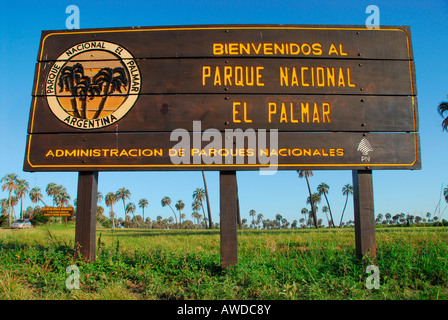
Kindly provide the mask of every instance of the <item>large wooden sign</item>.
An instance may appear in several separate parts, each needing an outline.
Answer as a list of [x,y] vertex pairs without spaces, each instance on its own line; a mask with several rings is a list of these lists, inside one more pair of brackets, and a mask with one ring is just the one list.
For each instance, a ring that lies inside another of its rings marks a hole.
[[354,26],[204,26],[131,28],[51,31],[43,31],[37,61],[24,165],[24,171],[180,170],[255,170],[275,165],[279,169],[417,169],[421,168],[415,74],[409,27],[384,27],[376,29]]

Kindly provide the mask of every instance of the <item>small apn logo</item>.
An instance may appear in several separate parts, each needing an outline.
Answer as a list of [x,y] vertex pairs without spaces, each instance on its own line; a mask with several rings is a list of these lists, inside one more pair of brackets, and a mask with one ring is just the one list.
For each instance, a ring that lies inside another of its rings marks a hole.
[[359,151],[362,153],[361,160],[363,162],[370,162],[370,157],[368,154],[368,153],[373,151],[373,149],[370,144],[368,140],[365,138],[363,138],[358,145],[357,151]]
[[80,129],[97,129],[111,125],[119,120],[132,108],[136,101],[141,87],[141,75],[137,64],[130,52],[116,44],[104,41],[90,41],[74,45],[61,54],[51,68],[46,80],[45,89],[49,106],[55,116],[68,125]]

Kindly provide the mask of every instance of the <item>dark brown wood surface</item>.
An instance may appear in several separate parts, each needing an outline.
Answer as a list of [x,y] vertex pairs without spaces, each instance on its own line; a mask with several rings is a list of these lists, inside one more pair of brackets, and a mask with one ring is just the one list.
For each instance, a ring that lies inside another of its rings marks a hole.
[[367,256],[373,259],[376,255],[375,221],[374,212],[374,198],[373,193],[372,170],[355,170],[352,172],[353,178],[353,188],[355,232],[356,255],[360,258]]
[[[117,43],[128,49],[137,58],[184,57],[207,57],[216,56],[213,52],[213,43],[222,43],[254,43],[256,49],[259,44],[268,44],[267,50],[252,50],[249,54],[245,53],[244,56],[272,56],[269,44],[295,43],[301,45],[306,44],[311,45],[316,43],[322,45],[322,54],[312,56],[316,58],[325,58],[329,57],[339,59],[348,57],[354,59],[391,59],[406,60],[413,59],[410,35],[410,28],[406,26],[381,26],[381,29],[368,29],[364,26],[307,25],[210,25],[208,26],[179,26],[96,29],[43,31],[40,49],[38,55],[38,61],[54,60],[63,52],[72,46],[85,41],[107,41]],[[339,49],[339,44],[343,44],[343,51],[347,56],[339,54],[329,54],[332,43]],[[284,54],[284,56],[303,57],[310,57],[302,52],[298,54]],[[220,56],[235,56],[234,49]]]
[[[200,121],[200,132],[211,131],[262,129],[279,131],[279,150],[314,150],[315,156],[280,155],[278,169],[358,169],[367,167],[378,169],[416,169],[421,168],[415,74],[409,27],[386,26],[371,30],[360,26],[248,25],[209,26],[185,26],[43,31],[36,68],[24,166],[28,171],[141,170],[255,170],[264,164],[248,158],[241,163],[191,163],[173,164],[167,152],[177,143],[169,140],[169,132],[175,130],[198,131],[193,121]],[[76,84],[66,85],[63,98],[66,109],[80,114],[84,103],[84,117],[98,116],[108,100],[108,113],[118,107],[109,99],[96,99],[91,102],[87,116],[87,93],[96,96],[108,93],[130,97],[122,113],[119,120],[102,128],[93,125],[79,128],[85,121],[67,117],[62,108],[58,108],[59,99],[52,98],[51,111],[45,94],[53,94],[57,81],[54,62],[58,57],[57,66],[62,71],[66,60],[84,62],[85,74],[76,79]],[[99,82],[101,72],[118,65],[127,73],[127,81],[110,91]],[[147,153],[153,150],[164,150],[163,156],[110,156],[105,150]],[[361,152],[356,149],[364,133],[374,151],[360,160]],[[77,57],[78,48],[103,43],[111,43],[106,51],[95,49]],[[130,91],[131,71],[127,62],[137,63],[140,75]],[[74,98],[79,90],[86,96],[83,101]],[[72,155],[78,151],[92,153],[87,156]],[[303,111],[302,103],[309,103],[310,111]],[[345,150],[343,155],[335,155],[336,150]],[[116,53],[122,48],[126,55]],[[69,156],[59,156],[60,151]]]
[[[415,95],[416,91],[414,71],[414,63],[403,60],[346,60],[324,59],[274,59],[260,58],[196,59],[186,58],[184,59],[145,59],[136,61],[141,73],[141,88],[139,94],[182,94],[217,93],[226,94],[237,93],[260,94],[343,94],[366,95]],[[36,82],[37,88],[32,91],[39,95],[45,95],[45,85],[47,81],[47,76],[54,62],[42,62],[40,66],[39,76]],[[225,67],[232,76],[225,80]],[[219,73],[220,81],[215,86],[215,77]],[[107,66],[107,61],[96,61],[100,65]],[[319,71],[319,81],[316,68],[322,68],[323,72]],[[298,86],[294,81],[294,72],[297,76]],[[328,77],[328,71],[332,76]]]
[[[126,116],[114,124],[103,128],[88,130],[94,132],[170,132],[179,128],[183,128],[189,131],[193,131],[193,121],[201,121],[201,126],[203,130],[214,128],[221,131],[238,128],[247,129],[277,129],[281,131],[385,131],[389,132],[398,131],[418,131],[418,118],[417,99],[409,96],[363,96],[320,95],[316,96],[298,95],[206,95],[141,95]],[[45,97],[35,97],[32,104],[28,133],[57,133],[86,132],[86,130],[74,128],[57,119],[51,111]],[[317,117],[313,120],[315,102],[317,107]],[[323,113],[331,107],[328,119]],[[302,122],[302,103],[304,116]],[[309,112],[305,109],[309,103]]]
[[77,207],[76,216],[75,241],[75,259],[81,258],[87,262],[95,262],[96,246],[96,217],[98,181],[98,172],[88,171],[79,172],[78,179]]
[[[170,142],[170,133],[151,133],[115,134],[111,133],[85,134],[39,134],[29,135],[28,148],[26,149],[24,171],[52,171],[111,170],[254,170],[278,163],[278,169],[294,170],[299,169],[419,169],[421,165],[419,149],[419,133],[309,133],[279,132],[277,153],[266,153],[266,148],[276,149],[270,144],[269,130],[265,138],[259,135],[259,131],[245,131],[247,137],[240,136],[239,143],[232,132],[224,134],[216,133],[221,145],[213,145],[220,153],[211,154],[202,152],[211,148],[210,142],[201,136],[201,132],[189,134],[185,130],[183,138],[175,138]],[[183,163],[177,158],[170,157],[170,148],[172,153],[179,148],[190,148],[190,153],[186,150],[186,156]],[[371,149],[364,159],[362,152],[358,150],[362,139],[366,139]],[[240,156],[226,158],[230,151]],[[234,147],[230,147],[232,140]],[[214,156],[219,154],[224,156]]]
[[225,268],[229,266],[233,266],[237,264],[237,222],[238,200],[236,175],[236,171],[220,171],[220,233],[221,263],[221,267]]

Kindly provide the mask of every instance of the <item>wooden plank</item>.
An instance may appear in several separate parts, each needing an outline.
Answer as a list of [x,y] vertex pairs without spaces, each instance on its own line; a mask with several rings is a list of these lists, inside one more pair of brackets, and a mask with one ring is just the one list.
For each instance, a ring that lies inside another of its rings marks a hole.
[[353,170],[354,204],[355,237],[356,255],[360,258],[367,256],[373,259],[376,255],[375,221],[374,214],[374,202],[373,193],[372,170]]
[[236,177],[236,171],[220,171],[220,231],[221,263],[221,267],[225,268],[229,266],[233,266],[237,264],[237,222],[238,200]]
[[86,41],[107,41],[117,43],[131,51],[135,58],[181,57],[242,56],[273,56],[325,58],[329,57],[337,59],[349,57],[355,59],[393,59],[406,60],[413,59],[410,37],[410,28],[406,26],[381,26],[381,29],[366,29],[365,26],[272,25],[207,25],[203,26],[169,26],[71,30],[42,31],[41,45],[38,56],[39,61],[56,60],[60,54],[69,48]]
[[241,128],[246,129],[274,129],[299,132],[308,131],[418,131],[417,106],[417,98],[407,96],[358,96],[324,95],[315,96],[301,95],[206,95],[141,95],[130,111],[122,118],[108,126],[95,129],[83,129],[84,121],[75,121],[73,126],[66,123],[74,119],[71,113],[66,113],[67,122],[59,120],[52,112],[45,97],[35,97],[32,103],[28,133],[62,133],[94,131],[99,132],[170,132],[181,127],[189,131],[193,131],[193,121],[200,120],[203,128],[221,130]]
[[98,179],[98,172],[88,171],[84,172],[79,172],[78,181],[77,209],[76,214],[75,243],[75,261],[77,258],[81,258],[88,262],[95,262],[96,228],[96,216]]
[[[160,94],[217,93],[226,94],[237,93],[260,94],[337,94],[360,95],[416,95],[414,68],[414,62],[399,60],[346,60],[324,59],[268,59],[264,58],[226,59],[190,59],[183,59],[105,60],[82,62],[83,68],[93,70],[89,76],[92,82],[96,72],[102,68],[119,65],[126,69],[126,63],[137,63],[140,73],[135,82],[129,74],[126,89],[121,91],[123,95],[131,94]],[[54,93],[48,94],[49,77],[56,76],[58,80],[61,74],[53,70],[53,62],[41,62],[35,95],[54,95]],[[63,68],[65,64],[60,63],[59,70]],[[133,92],[131,88],[139,88]]]
[[251,130],[241,131],[228,131],[222,134],[218,131],[208,132],[211,136],[203,136],[202,130],[194,133],[183,131],[176,132],[170,140],[171,133],[131,133],[115,134],[111,133],[79,134],[40,134],[28,135],[28,140],[24,166],[24,171],[66,171],[145,170],[255,170],[268,167],[281,170],[314,169],[419,169],[421,165],[419,137],[419,133],[312,133],[278,132],[278,140],[275,139],[275,133]]

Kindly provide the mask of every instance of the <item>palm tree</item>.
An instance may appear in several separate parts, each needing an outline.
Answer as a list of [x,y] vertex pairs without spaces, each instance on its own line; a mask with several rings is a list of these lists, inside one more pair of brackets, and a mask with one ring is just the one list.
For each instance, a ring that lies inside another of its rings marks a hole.
[[144,210],[147,206],[148,208],[149,203],[147,199],[143,198],[144,199],[140,199],[138,203],[139,207],[142,208],[142,217],[143,221],[145,221],[144,214]]
[[441,102],[437,108],[438,113],[439,113],[444,119],[442,123],[442,129],[446,131],[448,131],[448,117],[445,117],[444,113],[448,111],[448,102]]
[[192,217],[195,219],[197,219],[197,224],[199,228],[199,220],[201,217],[201,215],[196,211],[195,210],[192,214]]
[[97,194],[97,203],[100,203],[104,198],[104,197],[102,193],[103,192],[98,191]]
[[15,219],[15,212],[14,207],[18,204],[18,200],[17,196],[12,196],[10,197],[11,209],[11,217],[14,217]]
[[202,171],[202,175],[204,184],[205,191],[205,195],[207,207],[208,216],[209,220],[209,228],[212,228],[213,223],[212,222],[211,211],[209,197],[207,186],[206,179],[204,171]]
[[76,117],[81,117],[81,107],[78,107],[76,98],[77,94],[76,92],[76,88],[78,84],[84,76],[84,67],[79,63],[74,64],[76,65],[70,66],[66,66],[61,70],[61,74],[58,83],[59,87],[61,91],[70,91],[72,96],[72,101],[73,105],[74,113]]
[[175,205],[177,211],[178,209],[179,213],[179,219],[180,225],[182,225],[182,221],[181,216],[182,218],[182,212],[180,212],[184,209],[185,205],[182,200],[178,200],[176,204]]
[[[193,199],[199,203],[202,209],[204,216],[204,221],[205,219],[205,212],[203,204],[203,201],[206,195],[205,194],[205,190],[201,188],[196,188],[193,193]],[[211,228],[212,227],[211,222],[211,217],[209,217],[209,228]]]
[[56,200],[59,207],[67,206],[69,205],[69,201],[71,198],[69,194],[67,192],[65,188],[65,187],[60,186],[62,187],[60,191],[58,192],[57,196],[57,200]]
[[353,188],[350,184],[346,184],[342,189],[342,194],[346,196],[346,199],[344,207],[342,213],[339,227],[343,226],[342,225],[342,222],[343,218],[347,203],[349,195],[352,195],[353,193]]
[[262,215],[261,213],[257,215],[256,225],[258,226],[261,222],[263,219],[263,213]]
[[[193,214],[196,213],[196,218],[198,218],[198,220],[200,215],[198,211],[201,207],[200,201],[196,200],[195,199],[192,203],[192,206]],[[198,221],[198,226],[199,224],[199,219]]]
[[35,187],[30,190],[29,196],[32,202],[33,203],[37,203],[40,201],[45,205],[43,206],[47,206],[43,200],[42,201],[43,196],[39,187]]
[[127,79],[126,74],[124,68],[118,67],[113,69],[109,68],[104,68],[99,71],[93,78],[93,82],[98,88],[98,93],[102,92],[104,86],[104,97],[102,100],[100,105],[93,118],[95,119],[100,117],[101,112],[104,110],[105,104],[109,94],[115,92],[117,89],[121,94],[121,87],[127,85]]
[[116,195],[115,193],[111,192],[110,192],[106,195],[105,200],[105,202],[108,207],[110,207],[110,214],[112,221],[112,227],[115,228],[114,218],[113,211],[113,204],[115,204],[117,200]]
[[47,195],[53,198],[53,206],[55,206],[55,196],[54,198],[55,191],[57,187],[57,184],[52,182],[47,185],[46,190]]
[[[134,213],[136,209],[136,207],[134,203],[131,202],[127,204],[125,208],[126,213],[131,213],[134,219]],[[126,219],[130,219],[129,218],[126,214]],[[128,225],[130,224],[127,221]],[[138,226],[138,221],[137,224]]]
[[[310,170],[297,170],[298,174],[299,174],[299,178],[301,178],[305,177],[306,180],[309,193],[309,197],[311,202],[311,207],[312,211],[313,211],[314,206],[313,201],[313,199],[310,186],[308,177],[313,176],[313,172]],[[315,227],[318,228],[318,225],[316,213],[314,212],[312,212],[314,222]]]
[[29,186],[28,182],[24,179],[17,179],[17,186],[15,191],[16,195],[20,201],[20,218],[23,219],[23,198],[29,191]]
[[448,203],[448,187],[444,188],[443,194],[446,202]]
[[123,187],[116,192],[115,196],[117,200],[117,202],[120,198],[123,202],[123,204],[125,215],[125,220],[127,224],[127,220],[128,222],[126,208],[125,199],[130,199],[131,192],[130,194],[130,192],[127,188]]
[[249,214],[252,218],[252,224],[255,228],[255,222],[254,218],[256,214],[256,211],[253,209],[252,208],[249,212]]
[[3,191],[8,190],[9,194],[8,199],[8,212],[9,226],[11,226],[11,208],[12,202],[11,195],[12,191],[15,191],[17,187],[17,181],[18,177],[15,173],[11,173],[6,175],[1,179],[2,184],[3,182],[2,189]]
[[[321,197],[318,193],[314,192],[316,193],[312,193],[311,197],[308,197],[306,203],[311,205],[311,211],[313,218],[314,219],[316,219],[317,215],[317,209],[318,211],[317,203],[318,205],[321,201]],[[318,221],[314,220],[314,223],[315,226],[318,225]]]
[[330,205],[327,196],[330,187],[324,182],[322,182],[322,183],[318,185],[317,190],[319,194],[320,195],[324,195],[327,204],[328,212],[330,213],[331,223],[333,227],[335,227],[333,218]]
[[326,215],[327,220],[329,228],[330,226],[331,228],[332,223],[332,221],[331,223],[329,218],[328,220],[328,215],[327,213],[329,212],[329,208],[327,206],[323,206],[322,209],[322,213],[323,211]]
[[100,89],[99,88],[95,83],[92,83],[90,77],[86,76],[83,76],[79,82],[76,85],[74,89],[75,97],[79,97],[81,101],[81,106],[82,106],[81,110],[83,110],[83,114],[81,114],[81,118],[88,119],[87,108],[87,97],[90,97],[90,100],[94,98],[96,94],[98,94]]
[[171,202],[172,202],[170,198],[171,197],[165,196],[166,197],[162,198],[161,203],[162,207],[169,206],[173,213],[176,221],[176,226],[178,226],[177,223],[177,218],[176,214],[174,210],[171,206]]

